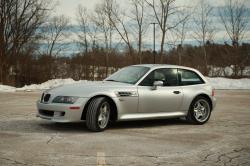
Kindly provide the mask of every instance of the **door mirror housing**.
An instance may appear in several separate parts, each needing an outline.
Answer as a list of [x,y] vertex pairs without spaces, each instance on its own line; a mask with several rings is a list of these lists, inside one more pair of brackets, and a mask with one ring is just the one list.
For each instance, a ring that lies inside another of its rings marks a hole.
[[153,85],[152,90],[156,90],[157,88],[157,86],[162,86],[163,84],[163,82],[161,81],[157,81],[153,84],[154,86]]

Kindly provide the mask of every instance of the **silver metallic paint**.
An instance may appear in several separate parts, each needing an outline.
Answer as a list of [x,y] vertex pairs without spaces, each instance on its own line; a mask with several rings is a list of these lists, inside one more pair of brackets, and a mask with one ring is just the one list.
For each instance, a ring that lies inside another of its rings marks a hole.
[[178,86],[168,87],[158,87],[157,90],[152,90],[151,87],[145,86],[138,86],[139,99],[139,103],[138,112],[142,113],[143,112],[151,113],[158,112],[169,112],[178,111],[180,106],[182,102],[183,93],[177,94],[173,93],[173,91],[181,91],[182,93],[182,89]]
[[162,86],[163,84],[163,82],[161,81],[157,81],[153,84],[154,86],[150,89],[155,90],[157,89],[157,86]]
[[149,113],[145,113],[129,114],[118,114],[118,117],[119,121],[130,120],[135,120],[152,119],[160,119],[169,118],[182,117],[186,116],[186,112],[180,111],[176,111],[178,112],[165,112]]
[[[120,82],[102,81],[76,83],[58,87],[46,91],[46,93],[52,94],[48,102],[44,103],[37,101],[37,109],[48,110],[55,111],[54,117],[42,116],[37,110],[37,115],[42,118],[57,122],[68,122],[79,121],[86,103],[93,97],[100,95],[110,97],[115,103],[117,108],[118,114],[117,120],[151,119],[160,118],[182,117],[187,115],[189,107],[193,99],[198,95],[207,95],[211,99],[212,105],[212,110],[216,105],[216,99],[212,95],[212,86],[200,72],[194,69],[186,67],[171,65],[134,65],[148,67],[151,69],[134,85]],[[152,90],[152,87],[138,86],[139,83],[152,71],[161,68],[173,68],[190,70],[196,72],[205,82],[204,84],[172,87],[162,87],[158,86],[156,90]],[[79,98],[74,104],[52,103],[52,100],[57,96],[78,96]],[[137,94],[133,96],[117,96],[117,92],[137,92]],[[80,107],[80,109],[71,110],[70,107]],[[175,95],[172,91],[180,91],[181,93]],[[65,112],[65,116],[60,116],[60,112]]]

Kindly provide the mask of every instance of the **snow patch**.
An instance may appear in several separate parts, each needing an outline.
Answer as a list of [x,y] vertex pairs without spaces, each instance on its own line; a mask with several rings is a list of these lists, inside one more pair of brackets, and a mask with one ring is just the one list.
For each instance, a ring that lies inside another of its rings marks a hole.
[[240,79],[231,79],[219,77],[214,78],[206,77],[207,81],[211,83],[212,84],[214,89],[250,89],[250,79],[246,78]]
[[48,81],[41,84],[33,84],[28,86],[24,86],[23,88],[31,90],[32,89],[49,89],[60,86],[73,83],[78,82],[83,82],[87,80],[84,80],[76,81],[70,78],[66,78],[68,79],[53,79]]
[[49,89],[60,86],[73,83],[80,82],[84,82],[87,80],[82,80],[76,81],[70,78],[66,78],[68,79],[56,79],[48,80],[48,81],[41,84],[36,84],[28,85],[27,87],[27,85],[21,88],[17,88],[5,85],[0,85],[0,92],[16,92],[18,89],[18,91],[23,90],[29,91],[30,92],[31,90],[38,89]]
[[0,85],[0,92],[16,92],[16,88],[14,87],[9,86],[5,85]]

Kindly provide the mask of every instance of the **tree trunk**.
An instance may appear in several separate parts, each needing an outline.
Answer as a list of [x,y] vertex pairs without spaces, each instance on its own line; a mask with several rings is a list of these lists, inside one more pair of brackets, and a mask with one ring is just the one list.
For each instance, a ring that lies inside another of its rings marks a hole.
[[141,57],[142,59],[141,52],[141,38],[140,36],[139,43],[139,55],[140,65],[142,62],[140,61],[142,61]]
[[205,76],[208,76],[207,65],[208,67],[207,62],[207,58],[206,51],[204,49],[205,61]]
[[178,59],[178,65],[181,66],[181,55],[182,49],[181,51],[181,46],[179,47],[177,47],[177,51]]
[[237,43],[233,42],[234,54],[234,64],[235,70],[235,74],[234,78],[236,79],[238,74],[238,68],[237,61],[237,57],[238,53],[236,44]]
[[0,70],[1,80],[2,85],[3,83],[3,63],[4,62],[0,61]]
[[110,57],[106,56],[106,77],[108,77],[108,72],[109,62],[109,58]]
[[[161,43],[161,47],[160,58],[160,64],[162,64],[163,50],[164,43],[165,37],[165,32],[163,31],[162,39]],[[166,63],[168,63],[167,60],[166,58]]]

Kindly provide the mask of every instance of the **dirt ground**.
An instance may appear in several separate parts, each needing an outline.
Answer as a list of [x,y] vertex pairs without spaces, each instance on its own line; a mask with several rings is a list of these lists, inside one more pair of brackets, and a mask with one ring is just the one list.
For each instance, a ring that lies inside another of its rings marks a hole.
[[38,90],[33,92],[0,93],[0,165],[29,165],[33,166],[40,165],[99,165],[137,165],[162,165],[185,166],[224,166],[239,165],[250,166],[250,90],[216,90],[215,95],[217,99],[217,105],[210,119],[205,125],[200,126],[188,124],[184,118],[178,119],[151,120],[141,121],[119,122],[111,123],[106,131],[98,133],[88,131],[85,122],[69,123],[62,124],[53,122],[35,117],[36,113],[36,109],[35,102],[40,98],[42,91]]

